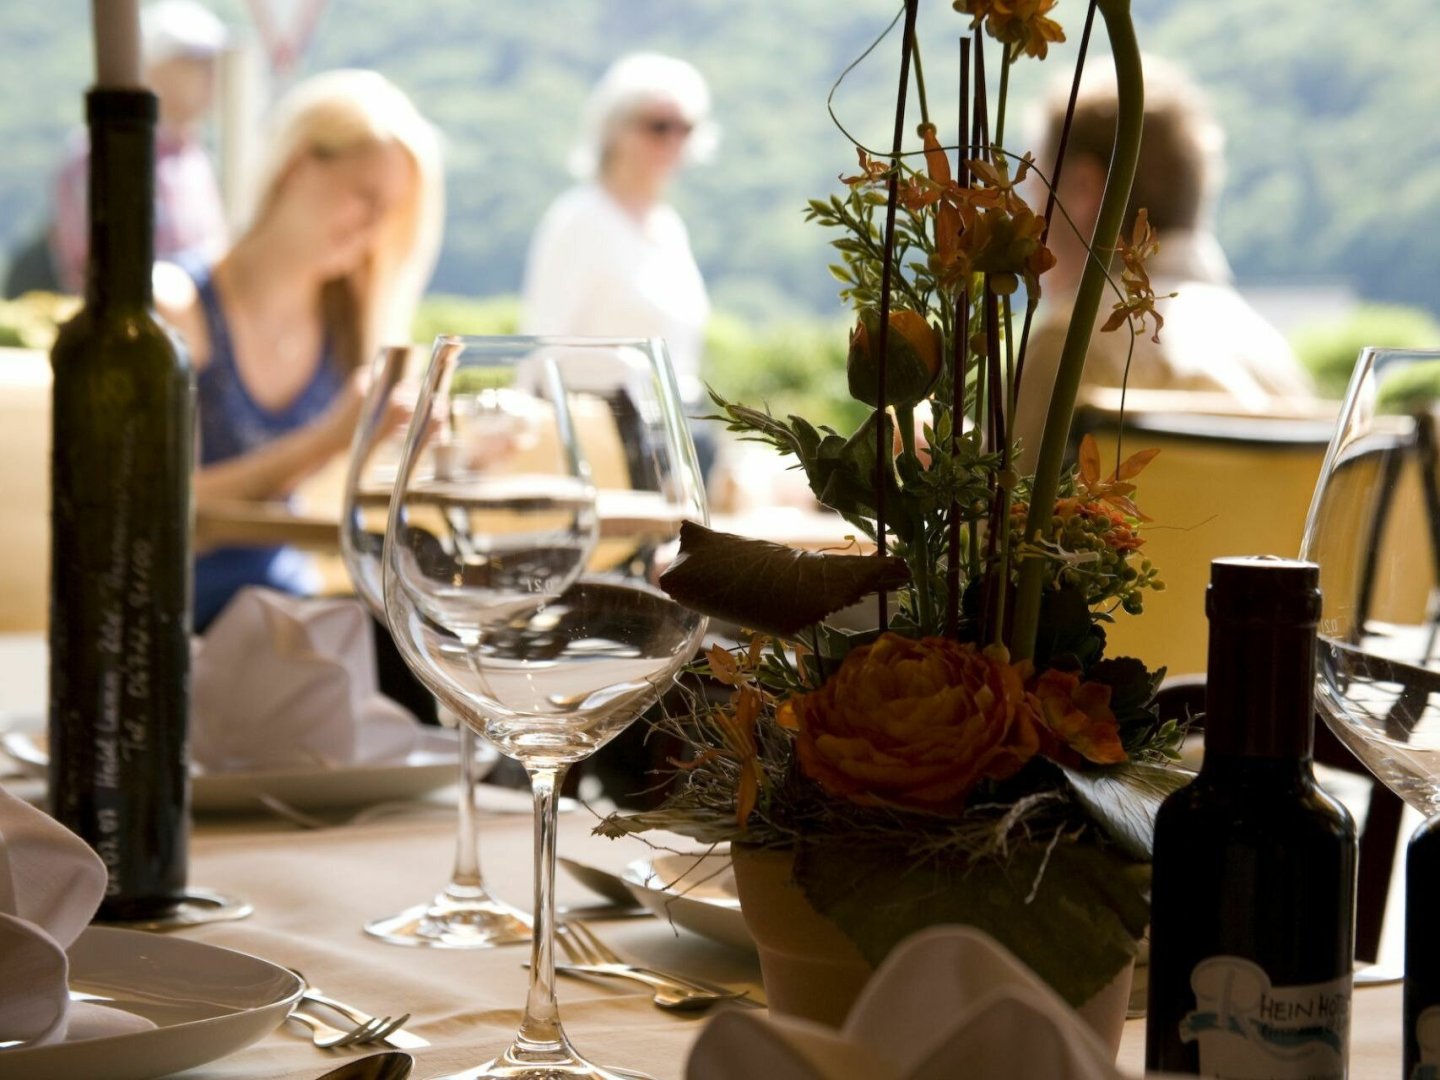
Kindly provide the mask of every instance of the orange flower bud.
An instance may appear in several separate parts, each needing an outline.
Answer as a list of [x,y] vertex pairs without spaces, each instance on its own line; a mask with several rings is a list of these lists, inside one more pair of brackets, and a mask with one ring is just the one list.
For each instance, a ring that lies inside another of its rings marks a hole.
[[[913,405],[924,399],[941,371],[940,336],[920,313],[898,308],[890,313],[887,346],[885,405]],[[880,407],[877,394],[878,371],[876,351],[879,332],[878,312],[868,309],[863,311],[851,336],[847,365],[848,384],[852,397],[872,407]]]

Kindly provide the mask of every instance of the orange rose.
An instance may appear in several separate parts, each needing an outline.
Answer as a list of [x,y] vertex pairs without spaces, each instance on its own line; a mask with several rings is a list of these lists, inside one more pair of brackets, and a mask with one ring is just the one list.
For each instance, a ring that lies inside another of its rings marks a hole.
[[1035,706],[1045,727],[1062,744],[1056,753],[1047,752],[1047,756],[1063,760],[1068,750],[1095,764],[1115,764],[1128,759],[1119,735],[1118,722],[1110,708],[1111,688],[1103,683],[1083,682],[1073,673],[1051,669],[1044,672],[1036,682],[1033,691]]
[[940,812],[958,809],[979,781],[1012,777],[1041,747],[1034,702],[1025,692],[1021,673],[1001,647],[979,648],[940,638],[913,640],[888,632],[871,644],[854,649],[820,690],[792,697],[781,706],[780,721],[796,728],[799,768],[831,794],[865,805],[897,805]]

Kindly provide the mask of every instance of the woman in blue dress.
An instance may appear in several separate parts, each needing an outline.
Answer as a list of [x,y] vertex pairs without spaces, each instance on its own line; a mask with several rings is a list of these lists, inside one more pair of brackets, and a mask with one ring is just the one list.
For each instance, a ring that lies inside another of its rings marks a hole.
[[[434,265],[439,243],[443,195],[438,136],[401,91],[375,71],[341,70],[318,75],[296,86],[277,106],[272,140],[251,223],[214,266],[157,267],[157,307],[183,338],[197,373],[199,460],[195,483],[196,506],[227,500],[284,498],[306,477],[347,449],[363,402],[366,363],[382,343],[408,342],[413,313]],[[198,553],[195,571],[195,630],[202,631],[241,586],[257,583],[301,595],[313,591],[312,570],[300,552],[286,547],[224,547]]]

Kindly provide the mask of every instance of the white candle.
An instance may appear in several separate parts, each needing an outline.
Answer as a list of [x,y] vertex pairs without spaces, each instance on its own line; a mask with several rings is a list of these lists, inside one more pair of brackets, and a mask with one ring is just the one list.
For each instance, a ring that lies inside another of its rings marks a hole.
[[96,61],[96,87],[138,87],[142,85],[141,75],[138,0],[92,0],[93,21]]

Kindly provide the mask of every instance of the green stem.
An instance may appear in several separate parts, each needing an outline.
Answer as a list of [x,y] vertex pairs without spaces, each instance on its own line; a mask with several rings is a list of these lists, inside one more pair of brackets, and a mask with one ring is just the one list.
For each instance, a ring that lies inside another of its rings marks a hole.
[[[1012,59],[1011,49],[1007,46],[1003,51],[994,141],[997,146],[1003,146],[1008,96],[1008,85]],[[1000,158],[994,163],[998,166],[1003,167],[1004,159]]]
[[1008,524],[1011,511],[1011,491],[1007,486],[998,491],[996,520],[1000,523],[999,552],[996,570],[995,609],[994,627],[995,631],[994,644],[1003,644],[1004,638],[1003,629],[1007,620],[1006,601],[1009,589],[1011,558],[1011,530]]
[[928,125],[930,122],[927,97],[919,44],[918,45],[918,34],[912,42],[912,57],[917,95],[921,114],[922,125]]
[[[1105,286],[1109,262],[1117,244],[1134,179],[1143,123],[1143,77],[1141,59],[1130,14],[1130,0],[1097,0],[1111,42],[1117,81],[1118,105],[1117,130],[1108,179],[1091,242],[1092,257],[1086,262],[1063,348],[1041,440],[1025,530],[1026,540],[1035,541],[1049,524],[1058,493],[1060,473],[1088,347]],[[1046,564],[1040,556],[1026,554],[1021,561],[1011,653],[1016,661],[1033,657]]]
[[914,426],[914,410],[912,405],[898,405],[894,407],[903,452],[918,471],[921,467],[918,457]]

